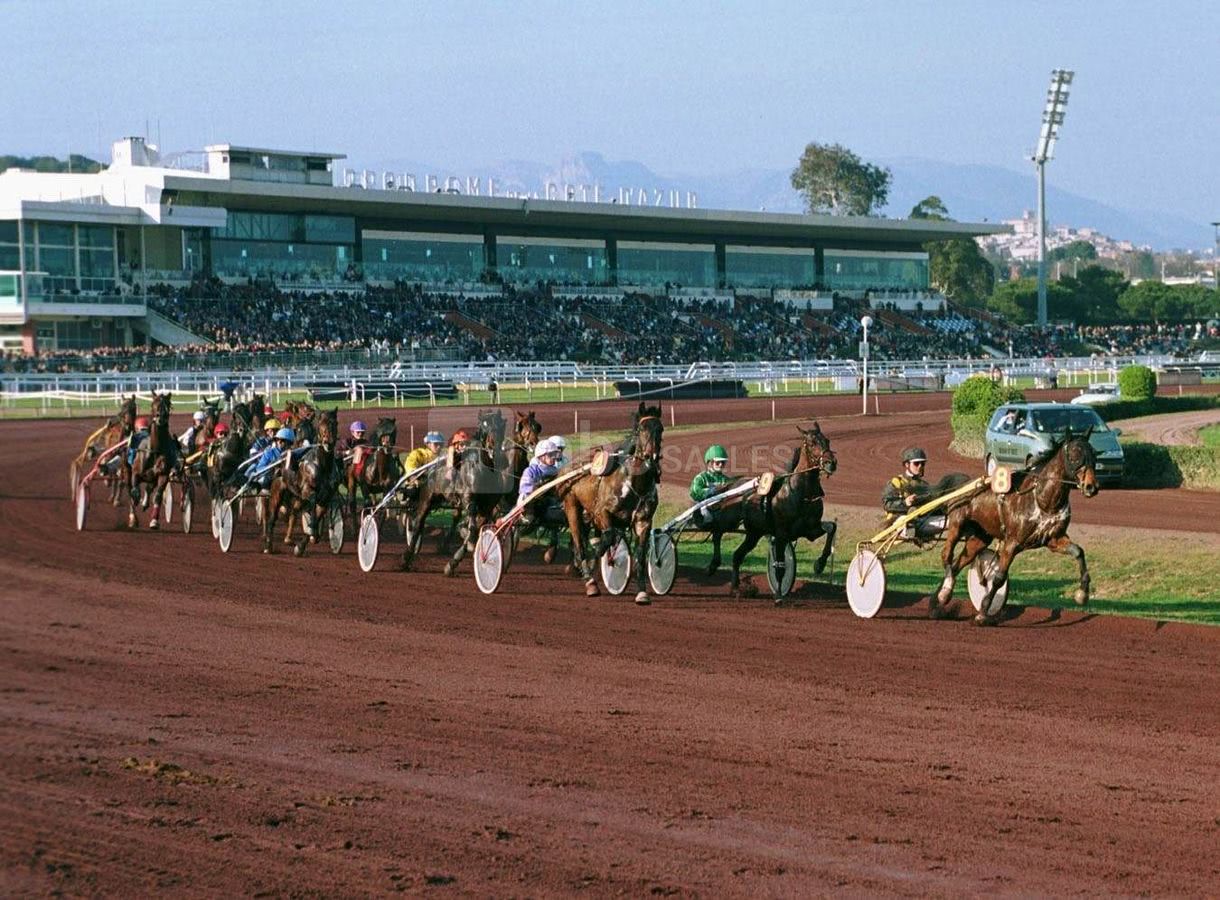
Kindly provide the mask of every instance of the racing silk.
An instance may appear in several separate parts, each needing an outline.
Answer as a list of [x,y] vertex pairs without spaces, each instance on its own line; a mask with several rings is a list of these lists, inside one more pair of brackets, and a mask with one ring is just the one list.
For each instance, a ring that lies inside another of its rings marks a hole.
[[[277,446],[272,444],[263,451],[258,460],[252,467],[252,474],[273,465],[284,457],[284,452]],[[270,484],[274,471],[270,469],[257,476],[257,481],[264,486]]]
[[249,452],[250,457],[260,454],[270,446],[272,445],[272,440],[264,435],[259,435],[252,443]]
[[539,487],[556,476],[560,467],[547,465],[538,460],[534,460],[524,471],[520,480],[518,498],[519,503],[524,500]]
[[194,452],[196,447],[197,437],[201,430],[192,425],[178,437],[178,441],[188,456]]
[[723,472],[708,470],[704,470],[694,477],[691,484],[689,494],[692,500],[697,503],[707,499],[715,494],[725,484],[733,480]]
[[347,455],[353,452],[358,447],[368,447],[369,443],[366,438],[359,438],[349,435],[340,442],[339,449],[343,455]]
[[905,502],[905,495],[910,494],[915,494],[918,503],[930,498],[933,489],[922,477],[903,475],[893,477],[887,484],[882,495],[882,506],[891,518],[903,515],[910,511]]
[[413,449],[406,457],[404,463],[404,472],[409,473],[422,466],[433,461],[437,458],[437,454],[427,447]]
[[150,436],[148,430],[141,430],[132,434],[129,441],[127,453],[127,464],[130,466],[134,464],[135,458],[140,445]]

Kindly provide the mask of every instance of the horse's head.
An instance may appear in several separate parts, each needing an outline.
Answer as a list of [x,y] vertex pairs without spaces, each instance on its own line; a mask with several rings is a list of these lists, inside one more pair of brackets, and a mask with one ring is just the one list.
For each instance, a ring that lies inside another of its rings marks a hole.
[[820,471],[829,476],[834,473],[837,466],[837,459],[830,445],[830,441],[821,430],[819,422],[815,421],[810,429],[797,427],[802,436],[801,456],[799,468]]
[[660,406],[648,407],[642,401],[634,416],[633,431],[631,437],[635,456],[654,462],[660,457],[663,429]]
[[1090,442],[1092,427],[1089,427],[1083,434],[1073,435],[1070,429],[1066,432],[1059,450],[1063,463],[1065,481],[1074,482],[1086,497],[1093,497],[1098,493],[1099,487],[1095,469],[1095,454]]
[[210,438],[214,434],[216,426],[219,422],[220,415],[218,407],[212,404],[205,406],[203,411],[205,416],[203,425],[204,435]]
[[528,451],[532,451],[536,446],[540,438],[542,427],[535,417],[535,413],[531,410],[528,414],[516,413],[516,419],[513,434],[513,441]]
[[330,409],[323,413],[316,426],[317,433],[315,442],[328,450],[333,450],[339,431],[337,409]]
[[478,420],[478,429],[485,435],[485,445],[490,446],[497,446],[504,441],[506,430],[506,423],[502,414],[499,410],[486,410],[480,412]]
[[396,419],[392,417],[380,417],[377,425],[374,431],[376,438],[376,446],[389,449],[397,444],[397,430]]
[[136,397],[133,395],[124,400],[120,407],[118,418],[123,430],[124,435],[129,434],[134,430],[134,422],[137,415],[137,404]]
[[151,406],[151,418],[155,426],[168,426],[170,413],[172,408],[172,396],[170,392],[164,393],[154,393]]

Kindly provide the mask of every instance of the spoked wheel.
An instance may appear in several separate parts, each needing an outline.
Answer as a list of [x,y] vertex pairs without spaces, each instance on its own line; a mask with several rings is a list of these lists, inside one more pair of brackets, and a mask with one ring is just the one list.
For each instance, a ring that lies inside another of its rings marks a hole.
[[77,485],[75,496],[76,527],[78,531],[83,531],[85,527],[90,499],[88,485],[81,483]]
[[846,589],[849,605],[855,615],[862,618],[874,618],[883,605],[886,588],[886,576],[883,559],[870,549],[861,549],[853,558],[847,569],[846,578]]
[[626,541],[622,537],[605,553],[600,557],[600,572],[603,583],[610,594],[615,595],[621,595],[625,590],[631,574],[632,562],[629,548]]
[[220,512],[225,502],[219,499],[212,499],[210,506],[211,510],[211,523],[212,535],[214,539],[219,539],[220,521]]
[[677,556],[676,544],[669,533],[659,530],[654,530],[651,535],[650,545],[646,557],[648,569],[648,579],[653,592],[659,595],[666,595],[672,588],[676,576]]
[[519,531],[515,525],[510,525],[502,532],[501,539],[503,544],[504,570],[505,574],[509,570],[520,540]]
[[80,482],[81,475],[79,463],[74,460],[70,465],[69,475],[70,489],[70,499],[75,503],[77,495],[77,488]]
[[184,534],[190,534],[193,526],[194,485],[190,482],[183,484],[182,509],[182,526]]
[[768,546],[767,567],[767,580],[774,599],[778,601],[786,597],[790,592],[795,581],[796,573],[796,556],[793,542],[788,542],[784,547],[782,561],[777,557],[774,538],[770,538]]
[[494,593],[499,587],[504,571],[504,560],[503,543],[492,526],[484,526],[476,542],[472,560],[476,584],[481,592],[487,594]]
[[327,520],[329,544],[332,554],[339,554],[344,546],[345,534],[345,527],[341,505],[333,502],[327,509]]
[[367,514],[362,517],[357,542],[357,555],[361,570],[367,573],[372,571],[375,566],[378,554],[379,544],[379,525],[376,516]]
[[967,580],[970,600],[976,611],[988,616],[998,615],[1003,609],[1008,598],[1009,582],[1007,582],[996,592],[986,610],[982,608],[984,599],[999,570],[998,555],[990,548],[980,550],[969,570]]
[[172,523],[173,510],[174,506],[174,495],[173,482],[167,482],[162,495],[162,508],[160,511],[162,520],[167,524]]
[[220,548],[222,552],[227,553],[231,549],[234,529],[234,514],[233,505],[229,502],[223,502],[219,511],[217,526],[218,530],[217,535]]

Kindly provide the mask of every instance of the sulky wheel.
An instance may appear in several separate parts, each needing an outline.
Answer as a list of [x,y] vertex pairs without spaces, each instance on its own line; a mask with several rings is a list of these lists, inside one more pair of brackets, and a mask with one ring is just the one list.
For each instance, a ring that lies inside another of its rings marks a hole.
[[375,566],[378,554],[379,542],[379,524],[375,516],[366,514],[362,517],[357,542],[357,553],[360,569],[366,573],[372,571]]
[[76,527],[78,531],[83,531],[86,525],[88,509],[90,502],[89,487],[86,483],[81,483],[77,486],[75,498]]
[[519,529],[513,524],[506,527],[501,536],[501,540],[503,544],[504,572],[507,573],[510,567],[520,540]]
[[784,546],[782,562],[777,557],[774,537],[770,538],[768,543],[767,566],[767,579],[769,587],[775,600],[780,601],[789,594],[795,581],[796,573],[796,556],[793,542],[788,543]]
[[193,526],[194,486],[192,482],[188,481],[183,485],[182,508],[182,526],[184,534],[190,534]]
[[329,544],[332,554],[339,554],[344,546],[345,530],[342,507],[337,501],[331,503],[327,510],[326,519]]
[[71,463],[69,472],[70,492],[70,499],[75,503],[77,495],[77,488],[80,482],[81,476],[79,463],[75,460]]
[[849,605],[855,615],[862,618],[871,618],[877,615],[883,604],[886,590],[886,576],[883,559],[870,549],[860,549],[851,561],[846,572],[846,589]]
[[664,596],[671,590],[676,576],[677,556],[676,545],[671,535],[661,530],[654,530],[651,535],[650,545],[646,557],[649,583],[654,593]]
[[615,595],[621,595],[624,591],[630,578],[632,565],[630,550],[625,540],[620,537],[616,543],[601,556],[600,563],[600,572],[603,583],[610,594]]
[[228,553],[232,545],[234,526],[234,511],[231,503],[225,502],[221,506],[218,518],[218,540],[221,552]]
[[979,551],[968,571],[967,580],[969,597],[975,610],[989,616],[996,616],[1003,610],[1008,597],[1009,585],[1007,581],[994,595],[987,610],[982,610],[982,603],[990,586],[998,571],[998,555],[991,549],[985,548]]
[[503,543],[492,526],[484,526],[479,534],[473,554],[472,561],[476,584],[481,592],[487,594],[494,593],[499,587],[504,571]]
[[175,492],[173,486],[173,482],[167,482],[162,494],[160,515],[163,521],[167,524],[172,523]]

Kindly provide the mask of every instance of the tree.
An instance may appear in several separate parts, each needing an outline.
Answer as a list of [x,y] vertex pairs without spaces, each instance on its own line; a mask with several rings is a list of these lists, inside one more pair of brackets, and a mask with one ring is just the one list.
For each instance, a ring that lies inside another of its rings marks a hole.
[[1072,294],[1071,317],[1080,323],[1098,324],[1112,322],[1120,317],[1119,296],[1127,287],[1127,282],[1122,273],[1094,265],[1081,269],[1075,277],[1065,277],[1059,283]]
[[101,163],[78,154],[72,154],[69,160],[62,160],[49,156],[24,157],[9,155],[0,156],[0,173],[9,168],[23,168],[32,169],[38,172],[63,172],[72,171],[78,173],[95,173],[101,171],[103,167]]
[[[995,287],[995,268],[982,254],[977,243],[968,237],[924,244],[924,248],[929,254],[929,275],[931,286],[956,303],[968,306],[981,306]],[[908,218],[941,221],[952,221],[942,200],[935,194],[923,199],[912,208]]]
[[1047,260],[1052,262],[1062,260],[1096,260],[1098,256],[1095,246],[1090,242],[1083,240],[1075,240],[1065,245],[1052,249],[1047,255]]
[[803,196],[808,213],[866,216],[876,207],[883,206],[887,200],[892,174],[888,169],[864,162],[853,152],[838,144],[824,145],[810,142],[806,147],[797,166],[791,174],[791,186]]
[[[998,284],[986,304],[987,309],[1015,324],[1028,324],[1036,321],[1037,299],[1037,284],[1035,279],[1023,278]],[[1074,318],[1070,313],[1073,307],[1073,294],[1060,282],[1051,282],[1047,284],[1049,319],[1054,320]]]

